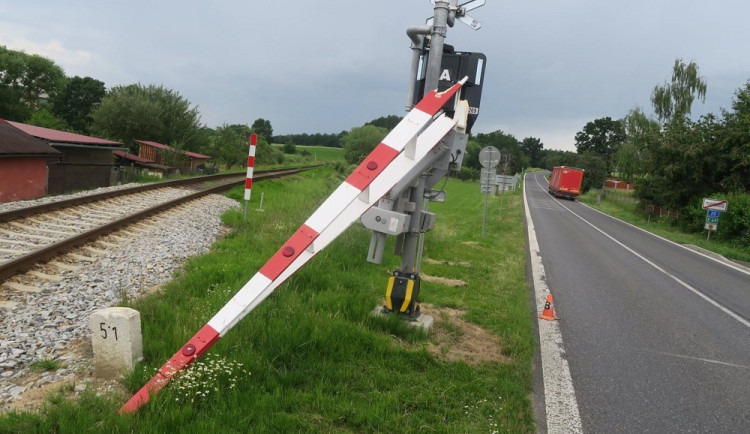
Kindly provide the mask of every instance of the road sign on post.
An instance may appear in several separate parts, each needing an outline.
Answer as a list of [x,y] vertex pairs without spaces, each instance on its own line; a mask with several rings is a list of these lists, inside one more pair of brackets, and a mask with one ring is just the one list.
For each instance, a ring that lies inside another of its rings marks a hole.
[[501,155],[498,149],[492,146],[485,146],[480,152],[479,157],[480,163],[483,167],[488,168],[492,168],[496,167],[500,160]]
[[480,185],[481,191],[485,194],[484,203],[484,212],[482,230],[482,238],[485,234],[487,202],[487,196],[491,189],[491,185],[495,184],[496,178],[492,172],[499,162],[501,155],[497,148],[491,146],[487,146],[480,151],[479,157],[480,163],[483,167],[482,172],[483,173]]
[[714,199],[708,198],[704,198],[702,206],[703,209],[721,211],[727,211],[728,206],[728,202],[725,200]]
[[709,240],[711,231],[716,231],[718,228],[718,223],[720,215],[720,212],[728,210],[728,202],[724,200],[707,198],[703,198],[702,208],[707,210],[707,212],[704,227],[707,231],[707,241]]

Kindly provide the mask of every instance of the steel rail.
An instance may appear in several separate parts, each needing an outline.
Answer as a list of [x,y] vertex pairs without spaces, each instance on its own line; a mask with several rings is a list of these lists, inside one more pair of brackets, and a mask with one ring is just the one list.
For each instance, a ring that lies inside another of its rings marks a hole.
[[[5,280],[40,263],[44,262],[109,233],[122,229],[126,226],[179,205],[207,195],[227,190],[237,185],[241,185],[245,183],[244,173],[242,179],[238,181],[208,188],[135,213],[50,245],[4,263],[0,263],[0,282]],[[265,171],[256,175],[255,180],[273,179],[291,175],[310,169],[311,167]],[[111,196],[100,196],[100,200]],[[203,179],[204,183],[210,179]]]
[[[81,205],[106,199],[160,188],[181,186],[209,182],[222,179],[236,177],[241,177],[244,183],[246,174],[242,172],[228,174],[208,175],[190,178],[151,183],[129,188],[105,192],[79,197],[62,200],[49,203],[0,212],[0,223],[11,221],[74,206]],[[255,173],[258,176],[268,173],[274,173],[288,169],[266,169]],[[302,170],[311,168],[320,167],[320,165],[291,169],[292,170],[298,169]]]

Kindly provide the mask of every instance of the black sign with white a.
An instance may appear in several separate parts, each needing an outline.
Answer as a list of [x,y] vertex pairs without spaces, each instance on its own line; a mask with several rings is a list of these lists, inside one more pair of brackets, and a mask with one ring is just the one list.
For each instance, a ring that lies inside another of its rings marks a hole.
[[[446,90],[467,75],[469,80],[461,87],[461,99],[467,100],[469,107],[469,113],[467,121],[467,133],[469,133],[479,113],[480,102],[486,62],[486,56],[481,53],[457,52],[445,52],[442,57],[441,68],[438,84],[438,91]],[[421,64],[416,81],[413,105],[417,105],[424,95],[425,75],[424,71],[428,61],[429,49],[426,49],[424,54],[420,60]],[[445,104],[444,108],[448,116],[453,116],[453,108],[455,104],[455,96],[450,102]]]

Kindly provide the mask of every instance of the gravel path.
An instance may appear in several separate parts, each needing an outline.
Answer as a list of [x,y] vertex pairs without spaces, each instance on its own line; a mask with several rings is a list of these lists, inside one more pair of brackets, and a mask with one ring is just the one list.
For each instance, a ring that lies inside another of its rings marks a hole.
[[[128,236],[127,242],[117,241],[118,247],[108,248],[108,254],[87,265],[83,270],[65,272],[62,282],[45,282],[40,293],[14,295],[15,307],[0,311],[0,411],[14,408],[17,401],[22,400],[25,393],[52,383],[72,378],[91,371],[91,359],[81,348],[90,348],[89,315],[96,310],[115,305],[125,297],[133,299],[170,280],[174,272],[182,266],[187,258],[207,251],[224,230],[219,216],[230,208],[240,208],[237,202],[220,195],[211,195],[178,210],[166,213],[158,228],[147,230],[136,236]],[[102,188],[89,192],[0,205],[0,211],[109,190],[131,186]],[[61,369],[41,373],[31,370],[31,362],[53,358],[61,362]]]

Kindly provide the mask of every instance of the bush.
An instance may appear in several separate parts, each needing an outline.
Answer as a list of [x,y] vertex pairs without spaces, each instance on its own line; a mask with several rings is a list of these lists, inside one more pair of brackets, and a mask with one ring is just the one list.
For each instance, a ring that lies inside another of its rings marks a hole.
[[283,152],[286,154],[295,154],[296,152],[296,147],[293,143],[289,142],[283,145]]
[[464,166],[462,166],[460,172],[454,172],[456,178],[466,181],[467,180],[472,180],[474,181],[479,180],[480,175],[480,171],[476,169]]
[[359,164],[386,136],[389,132],[384,128],[378,127],[371,125],[365,125],[365,126],[353,128],[342,139],[342,143],[344,150],[344,157],[347,162],[351,164]]
[[[734,240],[741,246],[750,247],[750,194],[746,193],[716,193],[709,196],[715,199],[727,200],[729,205],[727,211],[720,214],[718,229],[712,237],[723,240]],[[704,230],[706,211],[701,207],[703,197],[693,197],[686,206],[680,210],[680,216],[677,223],[681,229],[690,232],[700,232]]]
[[750,247],[750,194],[746,193],[731,193],[725,196],[729,204],[727,211],[722,213],[719,222],[717,234],[720,239],[733,240],[737,241],[741,246]]

